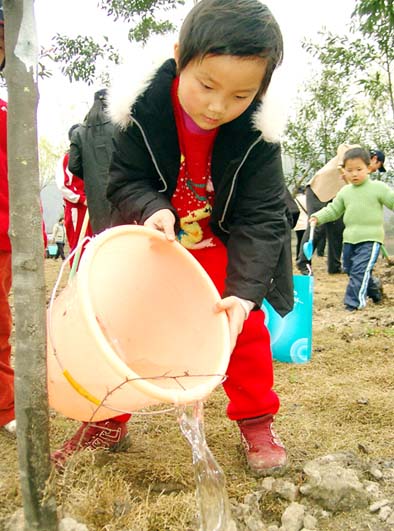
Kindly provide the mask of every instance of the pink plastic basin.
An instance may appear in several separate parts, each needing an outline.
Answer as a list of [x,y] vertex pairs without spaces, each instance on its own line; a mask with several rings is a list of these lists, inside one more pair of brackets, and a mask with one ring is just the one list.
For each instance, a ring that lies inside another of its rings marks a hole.
[[48,388],[50,405],[65,416],[83,421],[100,420],[161,403],[180,405],[205,399],[221,381],[226,371],[230,355],[228,321],[224,312],[214,313],[214,306],[220,297],[209,276],[192,255],[176,242],[170,244],[160,232],[137,226],[127,225],[106,230],[89,243],[83,255],[76,275],[55,300],[48,316]]

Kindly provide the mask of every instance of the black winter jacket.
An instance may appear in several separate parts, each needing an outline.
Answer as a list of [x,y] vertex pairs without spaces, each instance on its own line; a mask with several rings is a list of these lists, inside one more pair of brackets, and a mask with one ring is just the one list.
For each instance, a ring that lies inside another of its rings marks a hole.
[[71,139],[68,165],[70,172],[84,180],[85,189],[91,225],[94,235],[111,226],[111,214],[112,206],[106,196],[108,180],[108,171],[113,149],[113,137],[114,127],[110,118],[103,112],[97,119],[97,123],[92,126],[85,122],[74,131]]
[[[261,104],[257,102],[252,104],[240,117],[220,127],[212,152],[211,176],[215,191],[215,197],[210,224],[213,232],[224,242],[228,250],[228,265],[225,291],[222,296],[234,295],[255,302],[257,309],[261,306],[263,298],[267,298],[280,314],[284,315],[293,308],[293,289],[290,242],[291,229],[285,202],[285,188],[282,170],[280,146],[263,140],[261,132],[255,129],[252,121]],[[131,108],[131,114],[128,118],[129,125],[116,133],[114,139],[115,146],[110,167],[107,196],[114,206],[115,224],[136,222],[141,224],[156,211],[163,208],[172,209],[177,219],[177,214],[170,202],[176,187],[180,161],[180,151],[171,98],[171,86],[176,74],[175,62],[169,59],[159,69],[147,88],[137,98]]]

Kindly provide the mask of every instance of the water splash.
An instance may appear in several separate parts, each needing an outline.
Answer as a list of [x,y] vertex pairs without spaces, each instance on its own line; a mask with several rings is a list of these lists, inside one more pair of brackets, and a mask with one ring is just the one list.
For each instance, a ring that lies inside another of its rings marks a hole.
[[196,494],[199,513],[199,531],[236,531],[236,526],[231,516],[230,507],[226,490],[224,474],[206,443],[203,419],[203,406],[202,402],[197,402],[191,406],[182,406],[178,408],[178,419],[181,431],[191,446],[193,463],[195,473],[196,487]]

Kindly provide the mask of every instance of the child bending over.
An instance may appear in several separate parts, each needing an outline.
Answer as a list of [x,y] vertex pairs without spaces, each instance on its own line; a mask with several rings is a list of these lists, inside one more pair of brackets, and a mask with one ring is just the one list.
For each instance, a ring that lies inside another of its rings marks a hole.
[[[137,95],[130,87],[124,102],[112,93],[109,104],[110,112],[120,131],[115,134],[115,146],[110,170],[107,196],[114,206],[114,218],[124,223],[138,223],[164,232],[169,242],[177,240],[188,249],[207,271],[223,297],[216,310],[227,312],[233,349],[224,387],[229,399],[227,416],[238,423],[249,466],[258,474],[272,474],[286,466],[286,451],[272,429],[273,419],[279,407],[279,399],[273,388],[273,370],[269,334],[265,326],[261,303],[266,297],[282,316],[291,310],[293,301],[290,237],[291,228],[285,203],[285,192],[279,144],[267,140],[262,131],[266,131],[264,97],[275,69],[282,62],[283,48],[282,35],[277,23],[267,7],[258,0],[202,0],[194,6],[183,23],[173,59],[166,60]],[[156,324],[152,321],[150,333],[154,333]]]

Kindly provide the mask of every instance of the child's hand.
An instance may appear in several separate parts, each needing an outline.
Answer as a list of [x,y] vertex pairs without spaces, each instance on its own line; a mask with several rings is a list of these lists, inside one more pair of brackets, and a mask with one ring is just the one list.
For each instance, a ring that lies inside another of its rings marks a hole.
[[315,216],[311,216],[309,219],[309,224],[312,225],[316,225],[318,224],[318,220]]
[[247,315],[244,308],[237,297],[233,296],[230,296],[223,299],[216,304],[216,311],[226,311],[227,316],[229,321],[230,335],[230,341],[231,353],[235,346],[238,336],[242,331],[244,322]]
[[169,241],[175,241],[175,235],[174,226],[176,221],[174,214],[168,209],[161,209],[156,212],[151,216],[144,222],[144,226],[163,232]]

